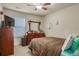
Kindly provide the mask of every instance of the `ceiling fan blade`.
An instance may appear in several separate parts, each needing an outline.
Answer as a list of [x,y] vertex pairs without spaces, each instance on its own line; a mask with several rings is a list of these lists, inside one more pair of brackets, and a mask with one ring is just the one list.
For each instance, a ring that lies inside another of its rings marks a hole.
[[48,5],[51,5],[51,3],[44,3],[42,8],[43,10],[47,10],[48,9]]
[[42,3],[28,3],[27,6],[38,6],[42,5]]
[[47,8],[46,7],[42,7],[43,10],[47,10]]
[[42,5],[51,5],[51,3],[45,3]]
[[27,4],[27,6],[36,6],[32,4],[31,4]]

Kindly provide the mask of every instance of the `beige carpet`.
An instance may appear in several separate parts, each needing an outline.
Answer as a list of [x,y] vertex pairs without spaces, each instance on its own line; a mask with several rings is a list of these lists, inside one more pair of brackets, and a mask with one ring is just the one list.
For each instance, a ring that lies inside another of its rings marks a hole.
[[14,56],[31,56],[31,52],[29,48],[27,47],[29,46],[15,46],[14,49]]

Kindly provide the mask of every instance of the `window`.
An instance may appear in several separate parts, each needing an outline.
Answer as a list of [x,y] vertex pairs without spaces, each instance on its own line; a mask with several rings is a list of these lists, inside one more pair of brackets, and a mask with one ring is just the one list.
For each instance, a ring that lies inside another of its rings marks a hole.
[[25,19],[21,18],[15,18],[15,22],[14,31],[14,36],[19,37],[21,37],[25,35],[25,30],[26,32],[25,27]]

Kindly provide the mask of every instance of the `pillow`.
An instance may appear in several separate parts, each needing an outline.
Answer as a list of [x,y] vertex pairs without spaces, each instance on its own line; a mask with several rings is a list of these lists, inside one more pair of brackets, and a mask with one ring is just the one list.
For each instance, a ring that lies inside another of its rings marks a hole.
[[79,38],[75,38],[73,41],[72,45],[71,46],[71,50],[75,51],[79,46]]
[[62,51],[63,51],[70,48],[72,44],[73,40],[72,34],[71,36],[70,34],[65,41],[62,47]]
[[73,34],[73,37],[79,37],[79,34]]

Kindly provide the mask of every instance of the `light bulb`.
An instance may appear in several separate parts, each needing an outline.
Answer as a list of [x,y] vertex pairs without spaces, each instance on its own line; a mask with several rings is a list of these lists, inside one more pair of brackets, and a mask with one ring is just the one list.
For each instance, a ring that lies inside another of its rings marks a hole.
[[41,6],[36,6],[37,9],[41,9],[43,7]]

